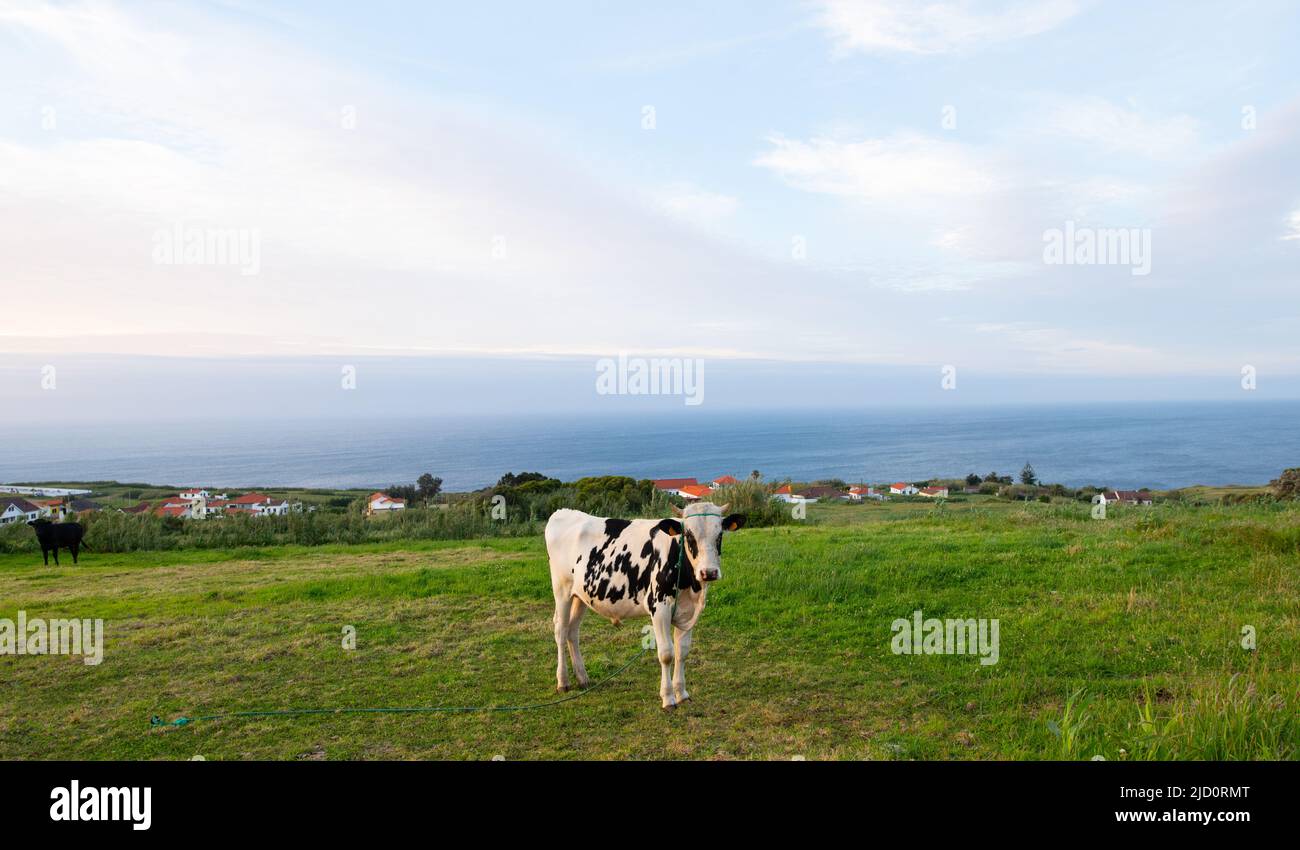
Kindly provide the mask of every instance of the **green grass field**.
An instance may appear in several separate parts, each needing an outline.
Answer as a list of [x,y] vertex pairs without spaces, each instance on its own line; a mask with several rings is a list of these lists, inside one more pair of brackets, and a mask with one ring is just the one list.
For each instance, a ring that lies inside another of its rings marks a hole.
[[[649,653],[614,681],[572,702],[521,713],[313,716],[284,719],[230,719],[152,730],[147,719],[265,708],[501,704],[555,698],[549,574],[539,538],[86,555],[80,566],[45,567],[30,553],[0,556],[0,616],[104,618],[106,653],[99,667],[65,656],[0,656],[0,758],[174,759],[645,758],[747,759],[1068,758],[1300,758],[1300,507],[1135,507],[1092,521],[1086,505],[1011,504],[977,500],[947,505],[812,506],[808,525],[745,530],[727,538],[723,573],[697,629],[686,676],[694,700],[670,715],[659,710],[657,663]],[[890,622],[921,608],[926,616],[1000,619],[1000,662],[982,667],[975,656],[892,655]],[[639,650],[641,620],[617,627],[589,615],[582,630],[588,668],[597,681]],[[357,649],[342,648],[342,629],[356,626]],[[1257,649],[1242,648],[1242,627],[1255,627]]]

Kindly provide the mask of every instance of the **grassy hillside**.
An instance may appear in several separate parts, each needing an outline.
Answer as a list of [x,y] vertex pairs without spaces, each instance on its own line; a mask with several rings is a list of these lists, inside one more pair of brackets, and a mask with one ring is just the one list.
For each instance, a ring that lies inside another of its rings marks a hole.
[[[1300,757],[1300,508],[1276,506],[1132,508],[1092,521],[1086,505],[964,503],[946,505],[813,505],[808,524],[740,531],[726,543],[723,580],[713,588],[687,669],[693,701],[670,715],[659,710],[657,662],[647,654],[615,681],[575,701],[530,712],[463,715],[336,715],[264,720],[223,720],[151,731],[147,718],[260,708],[544,702],[555,695],[549,572],[540,538],[89,554],[79,566],[45,567],[30,552],[0,556],[0,617],[103,617],[105,661],[95,668],[77,658],[0,656],[0,758],[562,758],[1235,758]],[[918,608],[927,616],[1000,619],[1000,662],[982,667],[976,657],[892,655],[890,623]],[[638,649],[640,620],[615,627],[590,615],[582,628],[588,666],[595,680],[617,668]],[[343,626],[357,627],[357,649],[341,648]],[[1258,649],[1241,648],[1241,628],[1255,627]]]

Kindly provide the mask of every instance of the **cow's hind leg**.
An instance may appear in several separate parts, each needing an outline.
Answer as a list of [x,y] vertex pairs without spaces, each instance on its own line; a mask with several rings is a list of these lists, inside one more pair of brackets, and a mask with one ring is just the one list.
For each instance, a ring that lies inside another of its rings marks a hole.
[[57,545],[53,547],[53,552],[56,566],[60,565],[59,562],[58,547]]
[[74,565],[78,563],[79,543],[73,542],[69,547],[74,561]]
[[670,668],[674,655],[672,641],[671,608],[663,603],[652,616],[652,620],[657,647],[657,653],[661,668],[661,679],[660,692],[662,708],[667,711],[675,708],[677,703],[671,687]]
[[586,605],[576,596],[571,599],[567,636],[567,643],[577,686],[586,689],[590,684],[583,657],[580,650],[579,639],[580,626],[586,611]]
[[49,549],[46,547],[42,547],[43,562],[45,566],[48,566],[49,556]]
[[689,700],[690,696],[685,687],[684,674],[685,661],[690,649],[692,637],[691,630],[681,630],[674,625],[673,629],[674,637],[674,657],[673,688],[676,700],[680,703]]
[[557,647],[557,690],[562,693],[569,690],[569,681],[565,655],[565,649],[568,638],[571,597],[559,598],[557,595],[554,619],[554,634]]

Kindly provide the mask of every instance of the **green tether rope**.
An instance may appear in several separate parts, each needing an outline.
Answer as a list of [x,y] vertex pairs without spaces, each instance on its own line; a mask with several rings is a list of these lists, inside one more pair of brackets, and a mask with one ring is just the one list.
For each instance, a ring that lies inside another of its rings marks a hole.
[[[308,708],[298,709],[240,711],[190,717],[180,716],[168,722],[156,715],[150,718],[150,727],[180,727],[195,722],[241,717],[275,717],[340,714],[399,714],[434,713],[510,712],[532,710],[556,705],[577,699],[595,690],[617,677],[649,650],[645,647],[635,654],[618,670],[584,690],[549,701],[522,705],[466,706]],[[686,558],[686,537],[684,521],[677,563],[677,571],[670,622],[675,618],[683,564]],[[689,516],[720,516],[720,514],[698,513]],[[683,514],[682,521],[688,517]]]

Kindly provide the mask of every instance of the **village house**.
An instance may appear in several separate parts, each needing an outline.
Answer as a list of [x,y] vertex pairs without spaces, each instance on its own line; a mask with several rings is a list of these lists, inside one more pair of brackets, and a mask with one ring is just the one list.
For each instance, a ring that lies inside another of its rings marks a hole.
[[883,500],[887,497],[877,491],[872,487],[864,485],[859,485],[848,488],[850,489],[841,497],[848,501],[861,501],[865,499]]
[[890,485],[890,493],[897,495],[917,495],[919,491],[915,486],[902,482],[898,482]]
[[0,525],[8,524],[16,522],[28,522],[33,521],[41,517],[41,508],[21,497],[6,497],[0,500]]
[[715,489],[725,486],[735,485],[739,483],[738,479],[730,475],[723,475],[710,482],[710,486]]
[[132,508],[122,509],[124,513],[138,514],[150,511],[158,516],[172,516],[189,519],[205,519],[211,517],[234,516],[281,516],[302,510],[302,504],[272,497],[261,493],[251,493],[232,499],[225,498],[225,494],[204,496],[202,490],[191,490],[180,494],[162,498],[151,509],[149,503],[142,502]]
[[391,497],[381,492],[376,492],[371,494],[367,501],[366,515],[404,510],[406,507],[406,499]]
[[40,509],[40,513],[41,517],[50,519],[56,522],[61,520],[66,516],[69,511],[67,506],[62,499],[32,499],[31,503]]
[[918,495],[931,498],[947,498],[949,494],[949,488],[945,486],[933,486],[921,488],[917,491]]
[[712,489],[705,485],[693,484],[690,484],[681,486],[677,491],[679,496],[689,501],[705,498],[712,494]]
[[292,511],[297,512],[301,510],[301,503],[292,504],[286,500],[273,498],[265,494],[254,492],[232,499],[224,500],[219,509],[226,515],[273,516],[284,516]]
[[1153,501],[1150,492],[1145,490],[1140,491],[1128,490],[1113,490],[1099,494],[1098,501],[1102,504],[1118,503],[1136,505],[1152,505]]
[[803,495],[794,493],[791,485],[787,484],[776,488],[772,492],[772,498],[789,503],[799,502],[804,500]]
[[161,517],[175,517],[183,519],[188,519],[193,517],[192,510],[192,502],[176,498],[169,502],[165,500],[153,510],[154,515]]
[[689,486],[698,486],[697,478],[691,477],[689,478],[682,478],[660,479],[652,481],[655,490],[677,496],[682,496],[682,488]]

